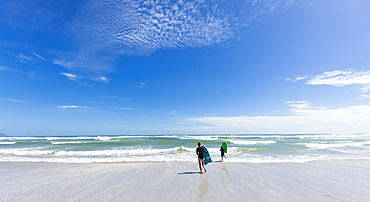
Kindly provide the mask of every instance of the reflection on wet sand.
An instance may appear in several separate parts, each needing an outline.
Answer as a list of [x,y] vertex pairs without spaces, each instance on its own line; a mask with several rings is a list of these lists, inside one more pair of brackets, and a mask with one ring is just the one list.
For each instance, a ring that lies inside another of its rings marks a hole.
[[209,188],[209,183],[207,179],[207,175],[205,174],[203,174],[199,176],[198,187],[200,188],[198,189],[199,191],[198,197],[202,198],[203,197],[207,196],[207,195]]
[[227,164],[222,163],[222,170],[224,171],[223,174],[225,178],[225,174],[228,175],[229,175],[228,168]]

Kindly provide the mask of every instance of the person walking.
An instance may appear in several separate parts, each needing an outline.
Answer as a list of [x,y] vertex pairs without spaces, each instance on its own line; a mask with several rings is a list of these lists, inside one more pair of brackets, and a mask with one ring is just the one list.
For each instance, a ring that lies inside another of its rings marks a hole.
[[198,143],[198,147],[196,149],[196,153],[198,156],[198,160],[200,171],[201,174],[202,172],[202,165],[203,167],[205,172],[207,172],[207,171],[204,164],[204,160],[205,160],[203,152],[205,151],[204,148],[205,147],[201,147],[201,143],[199,141]]
[[226,158],[226,155],[225,157],[224,152],[227,150],[225,149],[221,146],[220,145],[221,156],[222,160],[221,160],[223,163],[223,158]]

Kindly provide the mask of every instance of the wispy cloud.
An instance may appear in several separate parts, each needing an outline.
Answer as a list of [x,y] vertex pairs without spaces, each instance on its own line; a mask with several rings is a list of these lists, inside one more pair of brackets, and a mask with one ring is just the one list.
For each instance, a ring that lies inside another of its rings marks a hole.
[[97,108],[84,106],[69,105],[64,105],[62,106],[57,106],[58,108],[67,109],[95,109]]
[[183,129],[188,129],[188,131],[194,131],[212,133],[297,133],[347,133],[368,132],[370,129],[370,105],[362,105],[343,107],[335,109],[330,109],[323,107],[312,107],[307,101],[288,101],[287,104],[293,115],[283,116],[244,116],[222,117],[213,117],[209,116],[201,117],[191,117],[183,119],[182,121],[189,125]]
[[119,100],[127,101],[128,100],[132,100],[132,98],[122,98]]
[[140,55],[147,55],[158,50],[208,47],[217,46],[228,46],[239,38],[240,28],[248,26],[251,21],[260,19],[267,14],[282,12],[299,0],[264,0],[260,1],[218,0],[191,0],[181,1],[158,0],[154,1],[146,0],[108,0],[102,1],[92,0],[87,2],[84,11],[70,28],[80,37],[78,40],[80,49],[73,52],[59,53],[60,59],[54,61],[54,64],[62,65],[70,71],[76,70],[99,74],[103,74],[114,71],[114,62],[121,54]]
[[35,52],[32,52],[32,54],[33,54],[37,57],[45,62],[47,62],[47,60]]
[[38,58],[36,58],[29,56],[28,56],[24,54],[15,53],[7,51],[5,51],[7,54],[12,56],[16,58],[19,62],[29,64],[35,64],[40,61],[37,59],[43,60],[41,61],[47,62],[47,60],[35,52],[32,52],[33,55],[37,57]]
[[12,56],[16,58],[17,58],[18,61],[22,63],[32,64],[34,62],[34,58],[30,56],[27,56],[23,54],[19,54],[6,51],[7,54]]
[[142,88],[146,85],[146,82],[140,82],[137,86],[137,87]]
[[26,56],[22,54],[17,54],[19,55],[14,56],[19,59],[20,62],[24,63],[28,63],[34,60],[34,58],[29,56]]
[[[88,87],[90,88],[94,88],[94,86],[87,83],[81,80],[87,80],[86,77],[85,77],[75,74],[63,72],[59,74],[67,77],[68,79],[76,82],[76,84]],[[87,77],[91,80],[92,80],[103,83],[107,83],[110,81],[105,77]]]
[[29,79],[36,79],[34,80],[38,79],[41,80],[44,79],[40,76],[36,74],[38,73],[35,71],[29,71],[25,72],[17,70],[17,69],[5,67],[0,65],[0,71],[7,71],[16,72],[22,74],[24,73],[28,75]]
[[99,101],[88,101],[86,102],[97,104],[103,104],[105,102]]
[[119,97],[117,96],[101,96],[99,97],[106,98],[110,98],[115,99]]
[[[71,73],[62,72],[61,75],[67,76],[68,79],[74,81],[79,81],[78,84],[83,85],[89,87],[93,87],[93,86],[85,82],[81,82],[81,80],[91,80],[97,82],[106,84],[109,83],[110,80],[111,79],[104,76],[83,76]],[[75,65],[74,64],[73,62],[67,62],[55,60],[54,61],[53,63],[56,64],[61,65],[67,68],[68,69],[72,69],[68,67]]]
[[[15,0],[0,6],[0,10],[10,19],[4,19],[4,23],[29,29],[39,29],[40,27],[69,33],[76,37],[73,50],[57,53],[57,58],[52,62],[66,68],[70,71],[78,70],[99,75],[114,71],[114,60],[123,54],[146,55],[161,49],[175,49],[207,47],[211,47],[216,45],[227,46],[240,37],[240,29],[247,26],[253,21],[259,20],[268,14],[283,12],[299,0],[248,0],[244,1],[236,0],[180,0],[176,1],[164,0],[106,0],[102,1],[96,0],[88,0],[80,3],[79,9],[70,9],[70,2],[58,1],[49,4],[39,5]],[[14,54],[22,62],[41,60],[45,62],[49,61],[36,52],[32,52],[34,58],[25,54]],[[61,22],[56,24],[59,19],[67,19],[65,25]],[[76,16],[72,21],[69,16]]]
[[326,108],[322,107],[320,108],[311,106],[311,104],[309,102],[305,101],[287,101],[286,103],[290,108],[290,110],[296,113],[300,113],[309,111],[310,110],[321,110]]
[[129,1],[108,0],[106,1],[94,2],[91,7],[89,26],[90,32],[95,33],[95,37],[109,44],[115,44],[128,49],[141,52],[162,49],[209,46],[221,43],[234,38],[240,26],[246,26],[249,22],[266,14],[284,10],[292,6],[295,0],[291,0],[279,1],[275,0],[255,1],[245,1],[241,3],[237,1],[230,0],[226,2],[219,0],[213,1],[201,0],[173,1],[164,0],[152,1],[147,0]]
[[370,98],[370,95],[361,95],[360,98],[363,99]]
[[330,85],[338,87],[341,87],[351,85],[357,85],[361,86],[361,90],[365,92],[369,91],[370,89],[370,71],[364,71],[344,70],[338,70],[334,71],[328,71],[322,74],[316,75],[306,82],[306,84],[311,85]]
[[84,82],[78,82],[77,84],[91,88],[94,88],[94,86],[86,83]]
[[9,71],[18,72],[18,70],[16,69],[3,66],[0,65],[0,71]]
[[68,69],[72,69],[75,65],[75,63],[70,61],[68,62],[69,61],[59,60],[54,60],[53,63],[57,65],[60,65]]
[[135,108],[121,107],[111,107],[111,108],[123,110],[135,110]]
[[312,76],[304,75],[302,76],[294,76],[294,78],[286,78],[285,81],[288,82],[294,82],[307,79],[311,77]]
[[[313,76],[303,75],[305,76],[295,76],[295,79],[287,78],[284,80],[287,82],[292,82],[302,80],[306,80],[305,85],[328,85],[337,87],[350,86],[354,86],[354,89],[360,90],[365,93],[370,91],[370,71],[357,71],[350,69],[346,70],[341,70],[329,71]],[[362,95],[361,98],[368,98],[368,95]]]
[[32,102],[18,100],[14,99],[6,98],[0,98],[2,100],[14,102],[21,103],[30,103]]
[[[99,45],[96,45],[97,41],[96,40],[93,44],[86,47],[82,50],[75,52],[61,53],[60,56],[61,59],[52,61],[55,64],[60,65],[71,71],[77,71],[75,70],[82,71],[87,73],[100,74],[105,74],[111,72],[113,72],[115,68],[113,67],[114,61],[120,55],[113,49],[107,51],[108,47],[99,47]],[[88,47],[92,45],[94,47]]]
[[30,79],[35,79],[36,80],[37,79],[42,80],[43,78],[37,75],[36,71],[30,71],[26,72]]
[[234,31],[231,24],[231,15],[227,12],[228,8],[219,6],[216,2],[183,1],[172,2],[163,0],[159,1],[149,1],[145,0],[133,1],[123,1],[109,0],[102,2],[95,2],[92,9],[91,15],[92,19],[89,25],[90,32],[95,33],[95,37],[101,39],[107,43],[117,45],[126,49],[127,54],[133,51],[137,53],[156,51],[158,49],[193,47],[207,46],[223,42],[234,37]]
[[132,100],[132,98],[121,98],[118,96],[99,96],[102,98],[108,99],[107,98],[115,100],[126,101]]
[[179,112],[177,111],[168,111],[170,110],[165,111],[161,110],[156,110],[152,109],[149,111],[162,113],[169,114],[173,114]]
[[109,83],[109,81],[110,79],[104,76],[99,76],[97,77],[92,77],[91,80],[92,80],[103,83]]
[[69,80],[76,81],[78,80],[78,76],[74,74],[68,73],[63,72],[63,73],[60,74],[66,76],[67,76]]

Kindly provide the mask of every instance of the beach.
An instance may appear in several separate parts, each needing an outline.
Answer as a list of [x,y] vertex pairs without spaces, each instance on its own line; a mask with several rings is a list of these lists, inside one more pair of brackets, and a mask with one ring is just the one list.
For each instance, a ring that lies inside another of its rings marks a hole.
[[224,201],[228,200],[237,201],[367,201],[370,196],[370,160],[357,160],[326,160],[301,163],[241,163],[213,162],[207,165],[207,173],[200,174],[198,164],[193,162],[158,162],[124,163],[58,163],[0,162],[0,201],[140,201]]

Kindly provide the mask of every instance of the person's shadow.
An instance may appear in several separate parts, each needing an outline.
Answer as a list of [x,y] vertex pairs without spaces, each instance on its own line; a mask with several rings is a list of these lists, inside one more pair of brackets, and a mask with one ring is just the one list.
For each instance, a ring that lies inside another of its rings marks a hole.
[[183,173],[178,173],[178,175],[191,174],[203,174],[200,172],[181,172]]

